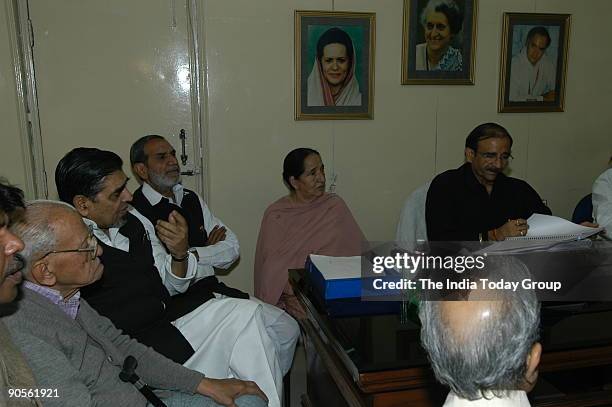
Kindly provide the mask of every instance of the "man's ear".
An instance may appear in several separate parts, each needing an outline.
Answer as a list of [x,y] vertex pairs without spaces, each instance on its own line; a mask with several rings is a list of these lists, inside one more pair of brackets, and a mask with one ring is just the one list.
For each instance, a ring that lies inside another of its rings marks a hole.
[[55,286],[56,282],[57,282],[55,274],[48,269],[48,263],[44,259],[35,263],[32,267],[30,273],[30,277],[38,284],[42,286],[51,287]]
[[135,163],[132,168],[133,171],[135,175],[143,181],[147,181],[148,179],[148,170],[145,164],[143,163]]
[[527,357],[526,363],[525,380],[525,388],[524,390],[528,392],[532,390],[537,380],[538,376],[538,369],[541,357],[542,347],[539,342],[535,342],[532,347]]
[[79,214],[83,217],[88,217],[89,212],[90,210],[91,200],[83,195],[76,195],[73,199],[73,205]]
[[468,147],[466,147],[464,151],[465,157],[467,162],[472,162],[475,156],[475,151],[472,149]]

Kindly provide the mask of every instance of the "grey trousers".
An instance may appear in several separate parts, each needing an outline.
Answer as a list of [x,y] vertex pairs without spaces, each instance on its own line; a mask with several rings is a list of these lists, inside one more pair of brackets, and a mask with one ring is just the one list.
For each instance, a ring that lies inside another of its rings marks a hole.
[[[210,398],[199,395],[193,395],[177,392],[171,392],[167,397],[163,397],[162,400],[168,407],[190,407],[194,406],[203,407],[222,407]],[[239,407],[266,407],[267,403],[260,397],[250,395],[246,395],[237,399],[235,403]],[[152,407],[152,405],[148,403],[148,407]]]

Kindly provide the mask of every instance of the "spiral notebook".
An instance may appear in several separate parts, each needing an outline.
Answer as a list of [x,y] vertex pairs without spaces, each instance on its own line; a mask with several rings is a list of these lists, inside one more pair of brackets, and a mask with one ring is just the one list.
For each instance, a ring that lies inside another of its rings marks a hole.
[[526,236],[510,237],[505,240],[543,240],[564,241],[579,240],[587,238],[602,231],[604,228],[601,227],[595,228],[578,225],[567,220],[554,216],[538,214],[534,214],[527,220],[529,228]]

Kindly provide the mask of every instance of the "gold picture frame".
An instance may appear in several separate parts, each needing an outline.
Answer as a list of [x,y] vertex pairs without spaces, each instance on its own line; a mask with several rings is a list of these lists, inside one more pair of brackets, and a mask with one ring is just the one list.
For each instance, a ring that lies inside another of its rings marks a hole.
[[522,13],[505,13],[503,23],[498,105],[498,111],[508,113],[537,112],[563,112],[565,104],[565,91],[571,20],[571,14]]
[[374,91],[375,19],[375,13],[327,11],[311,11],[295,10],[295,120],[322,120],[373,119]]
[[474,85],[474,80],[477,24],[478,0],[446,0],[441,2],[430,0],[404,0],[403,21],[401,84],[406,85],[434,84],[453,85]]

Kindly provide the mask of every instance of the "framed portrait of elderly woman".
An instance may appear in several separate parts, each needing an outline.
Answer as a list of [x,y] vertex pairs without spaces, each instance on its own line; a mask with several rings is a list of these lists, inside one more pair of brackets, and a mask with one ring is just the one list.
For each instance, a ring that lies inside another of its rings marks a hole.
[[476,39],[477,0],[404,0],[402,55],[402,84],[441,84],[474,85],[474,67]]
[[295,120],[355,119],[373,119],[374,75],[375,13],[309,11],[295,11]]
[[571,16],[566,14],[512,13],[505,13],[504,17],[500,71],[500,85],[498,103],[498,112],[558,112],[564,110],[565,87]]

